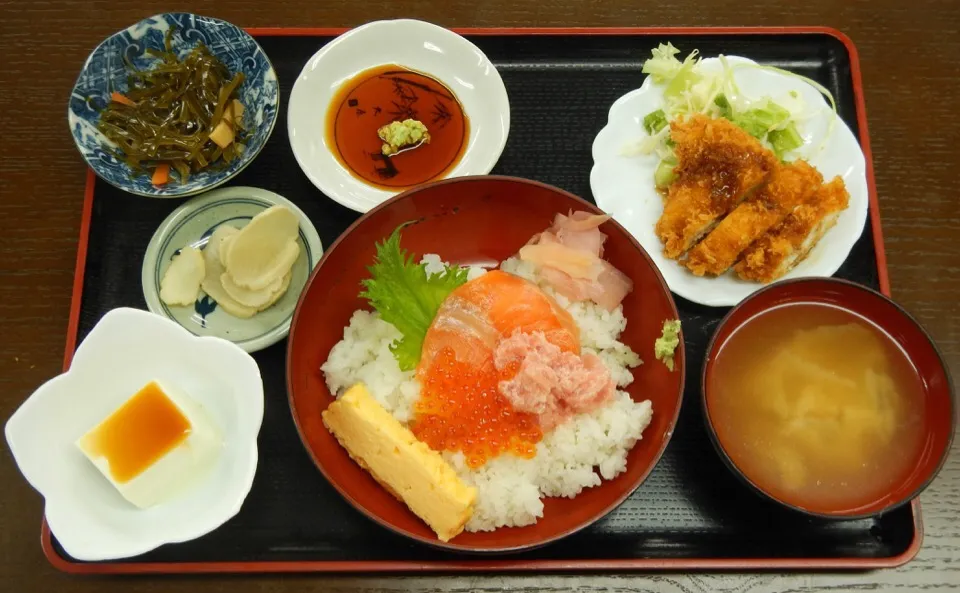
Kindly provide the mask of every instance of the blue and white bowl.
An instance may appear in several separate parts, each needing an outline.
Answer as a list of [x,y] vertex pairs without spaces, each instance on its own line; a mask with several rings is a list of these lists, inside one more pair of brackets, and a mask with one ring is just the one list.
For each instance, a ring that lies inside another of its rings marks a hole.
[[[143,20],[107,38],[89,56],[78,78],[69,101],[68,122],[79,151],[91,168],[105,181],[127,192],[148,197],[183,197],[193,195],[225,183],[248,165],[265,146],[275,126],[279,107],[279,88],[276,74],[266,54],[255,40],[243,30],[222,20],[185,13],[164,13]],[[173,49],[183,56],[201,42],[233,72],[243,71],[245,79],[239,90],[239,98],[246,108],[244,120],[251,132],[242,155],[225,168],[194,173],[185,185],[175,180],[161,187],[152,185],[149,175],[134,175],[129,167],[105,149],[112,143],[96,128],[100,110],[108,103],[111,92],[127,90],[127,67],[124,57],[138,68],[148,68],[157,61],[144,53],[147,48],[163,49],[165,34],[171,26],[176,28],[172,38]]]

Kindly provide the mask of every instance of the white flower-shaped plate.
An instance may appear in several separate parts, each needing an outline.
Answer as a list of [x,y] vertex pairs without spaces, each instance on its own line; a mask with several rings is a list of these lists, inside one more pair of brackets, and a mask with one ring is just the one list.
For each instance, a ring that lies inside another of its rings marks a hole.
[[[263,415],[263,386],[258,366],[251,356],[229,341],[213,337],[196,337],[173,321],[146,311],[119,307],[107,313],[92,330],[75,353],[69,370],[45,383],[28,398],[5,424],[6,440],[26,480],[45,497],[45,513],[49,527],[68,554],[82,562],[134,557],[165,544],[191,540],[212,531],[237,514],[251,487],[258,461],[257,438]],[[221,431],[224,443],[219,459],[211,471],[176,498],[142,511],[125,500],[73,443],[153,378],[177,387],[203,406]]]
[[309,59],[293,86],[288,107],[288,134],[294,156],[309,180],[328,197],[357,212],[366,212],[401,191],[389,191],[371,186],[358,179],[341,164],[326,141],[326,119],[329,105],[342,84],[362,71],[387,64],[395,64],[430,75],[450,88],[462,104],[470,123],[467,148],[461,159],[445,177],[487,174],[494,168],[505,146],[510,128],[510,106],[506,90],[497,69],[478,47],[463,37],[445,28],[418,20],[400,19],[372,22],[351,30],[328,43]]
[[[641,124],[645,115],[663,106],[663,88],[647,77],[641,87],[624,95],[611,106],[607,124],[596,137],[592,149],[594,163],[590,177],[591,190],[598,206],[610,214],[632,234],[651,256],[674,293],[691,301],[710,306],[734,306],[764,285],[743,281],[732,272],[716,277],[697,277],[676,262],[665,257],[654,227],[662,212],[663,202],[654,185],[654,173],[659,159],[655,154],[630,156],[630,148],[648,135]],[[743,95],[753,99],[769,96],[776,101],[793,91],[799,94],[808,108],[816,111],[803,125],[801,130],[805,143],[793,155],[805,158],[822,173],[825,182],[837,175],[842,176],[850,195],[849,207],[839,216],[836,226],[827,232],[806,259],[784,277],[831,276],[839,269],[863,231],[869,208],[869,198],[864,155],[855,136],[838,116],[830,127],[833,114],[824,97],[807,82],[778,73],[754,68],[737,68],[734,75]],[[703,59],[699,67],[706,71],[718,71],[722,66],[717,58]],[[755,63],[749,59],[732,56],[728,58],[730,64]]]

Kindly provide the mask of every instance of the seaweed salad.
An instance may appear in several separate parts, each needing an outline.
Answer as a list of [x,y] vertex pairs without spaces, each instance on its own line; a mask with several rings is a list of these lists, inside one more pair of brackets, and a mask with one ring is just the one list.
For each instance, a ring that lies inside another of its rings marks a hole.
[[149,48],[145,52],[157,61],[151,68],[140,70],[125,58],[128,68],[128,89],[125,93],[113,92],[106,107],[101,111],[98,128],[117,148],[114,155],[128,164],[135,174],[151,174],[154,185],[163,185],[171,180],[171,169],[176,172],[181,184],[192,174],[208,167],[223,167],[242,155],[246,133],[241,124],[244,106],[237,98],[237,91],[245,79],[242,71],[232,75],[227,67],[201,42],[181,59],[172,48],[172,37],[175,29],[171,27],[165,35],[163,51]]

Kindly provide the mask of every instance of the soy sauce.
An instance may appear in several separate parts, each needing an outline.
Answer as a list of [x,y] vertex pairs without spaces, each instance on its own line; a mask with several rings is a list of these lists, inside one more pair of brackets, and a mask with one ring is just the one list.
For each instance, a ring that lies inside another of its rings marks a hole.
[[[327,142],[342,165],[360,180],[377,187],[395,191],[442,178],[454,168],[463,156],[469,139],[469,120],[459,100],[447,86],[429,75],[389,63],[364,71],[343,83],[330,105],[326,119]],[[418,120],[426,126],[431,137],[430,143],[387,157],[381,153],[382,142],[377,134],[379,128],[392,122],[407,119]]]

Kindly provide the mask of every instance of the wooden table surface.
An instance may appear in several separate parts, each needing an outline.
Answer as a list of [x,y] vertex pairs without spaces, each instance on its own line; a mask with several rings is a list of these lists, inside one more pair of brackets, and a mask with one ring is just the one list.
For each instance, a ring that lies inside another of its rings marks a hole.
[[[861,58],[880,203],[894,297],[927,326],[942,349],[953,375],[960,378],[960,238],[960,200],[956,182],[960,168],[960,79],[956,70],[960,53],[960,13],[954,0],[809,0],[799,3],[748,0],[645,2],[626,0],[382,0],[345,2],[242,0],[188,3],[38,0],[0,0],[0,347],[0,419],[6,419],[34,388],[60,371],[70,299],[85,171],[65,125],[66,98],[85,57],[105,36],[148,15],[176,8],[220,17],[242,26],[353,26],[375,18],[418,17],[447,26],[632,26],[829,25],[847,32],[858,46]],[[213,592],[350,591],[587,590],[725,591],[904,590],[948,590],[960,587],[960,439],[952,457],[934,485],[922,497],[925,538],[918,558],[900,569],[853,574],[581,575],[418,577],[399,578],[290,576],[274,577],[91,579],[62,575],[49,566],[41,553],[38,535],[43,501],[20,476],[6,447],[0,447],[0,589],[5,591],[112,592],[166,591],[175,588]]]

